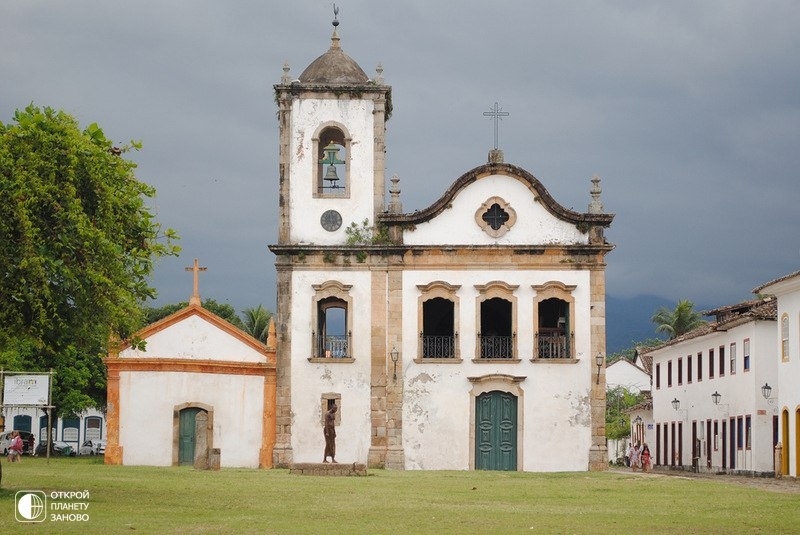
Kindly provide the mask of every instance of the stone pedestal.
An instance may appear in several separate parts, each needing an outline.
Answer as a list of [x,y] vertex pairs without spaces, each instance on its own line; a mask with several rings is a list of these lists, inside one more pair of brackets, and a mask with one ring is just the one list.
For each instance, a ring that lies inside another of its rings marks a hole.
[[221,450],[218,448],[211,448],[208,453],[208,459],[207,466],[209,470],[219,471],[221,466]]
[[367,470],[366,465],[358,463],[293,463],[290,467],[290,474],[303,475],[328,476],[367,476]]

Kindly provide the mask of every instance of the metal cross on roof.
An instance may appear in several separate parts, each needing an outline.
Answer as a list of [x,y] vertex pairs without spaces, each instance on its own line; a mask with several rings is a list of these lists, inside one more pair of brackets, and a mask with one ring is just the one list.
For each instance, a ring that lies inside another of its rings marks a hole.
[[483,116],[492,117],[494,121],[494,149],[497,150],[498,148],[498,122],[504,117],[509,116],[509,112],[503,112],[496,101],[493,107],[487,112],[483,112]]
[[194,263],[192,267],[186,267],[184,271],[193,271],[193,294],[190,300],[190,304],[195,304],[200,305],[201,303],[199,292],[199,271],[207,271],[208,267],[200,267],[198,263],[198,259],[194,258]]

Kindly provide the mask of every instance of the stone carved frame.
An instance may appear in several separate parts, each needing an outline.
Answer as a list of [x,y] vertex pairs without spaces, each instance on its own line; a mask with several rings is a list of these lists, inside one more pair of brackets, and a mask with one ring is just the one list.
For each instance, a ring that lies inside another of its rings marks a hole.
[[538,333],[539,329],[539,305],[541,302],[551,298],[557,298],[567,303],[569,316],[571,322],[570,327],[566,335],[572,337],[571,342],[569,345],[570,353],[568,359],[538,359],[538,345],[536,340],[534,340],[534,349],[531,361],[554,362],[577,362],[576,358],[574,334],[575,330],[575,300],[572,292],[576,289],[577,285],[567,285],[559,281],[549,281],[540,285],[531,285],[535,292],[533,307],[533,316],[532,333]]
[[[352,338],[351,334],[353,330],[353,301],[350,291],[353,285],[347,285],[335,280],[331,280],[320,284],[311,285],[315,292],[312,298],[312,355],[307,359],[311,362],[326,363],[350,363],[354,362]],[[348,358],[322,358],[318,356],[317,347],[317,339],[319,324],[319,302],[330,297],[343,301],[346,305],[346,319],[345,332],[348,338],[350,345]]]
[[[199,408],[207,414],[206,439],[207,450],[210,451],[213,447],[214,410],[213,406],[198,402],[188,402],[174,406],[173,412],[173,432],[172,455],[172,466],[179,466],[179,446],[180,412],[187,408]],[[195,456],[197,459],[197,451]]]
[[[475,221],[482,230],[490,236],[494,238],[498,238],[502,236],[511,229],[516,222],[517,216],[515,210],[502,197],[494,196],[485,201],[478,209],[475,214]],[[483,219],[484,214],[496,203],[508,216],[508,220],[503,223],[498,229],[494,229],[488,222]]]
[[452,358],[427,358],[423,353],[422,340],[418,338],[416,363],[426,362],[447,363],[458,363],[462,362],[458,335],[459,331],[459,298],[456,292],[462,287],[459,285],[452,285],[443,281],[436,281],[423,285],[416,285],[420,292],[418,299],[418,327],[417,332],[423,331],[423,306],[426,301],[436,298],[442,298],[453,302],[453,329],[455,338],[454,343],[454,354]]
[[[339,122],[328,121],[319,125],[312,138],[312,177],[313,198],[350,198],[350,176],[352,139],[346,127]],[[343,137],[341,144],[344,146],[345,176],[340,178],[344,184],[341,193],[324,193],[320,191],[320,186],[323,181],[320,173],[324,174],[324,170],[319,162],[321,157],[320,154],[325,145],[320,142],[327,137],[325,131],[329,129],[335,129],[340,131]]]
[[524,430],[524,390],[520,387],[520,383],[525,380],[526,376],[515,376],[504,374],[490,374],[476,377],[468,377],[472,387],[469,393],[470,397],[469,448],[469,470],[475,470],[476,412],[476,398],[482,394],[494,391],[505,392],[514,395],[517,399],[517,471],[524,470],[523,454],[525,450],[523,446]]

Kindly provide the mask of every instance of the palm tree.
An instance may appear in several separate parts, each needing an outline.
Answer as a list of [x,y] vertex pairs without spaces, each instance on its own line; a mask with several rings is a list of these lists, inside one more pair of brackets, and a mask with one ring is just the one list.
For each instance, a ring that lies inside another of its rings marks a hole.
[[667,333],[671,340],[690,331],[705,323],[706,323],[699,312],[694,311],[694,303],[685,299],[680,300],[673,311],[665,307],[661,307],[652,317],[650,321],[657,325],[655,331],[658,333]]
[[266,343],[268,334],[269,325],[272,314],[261,305],[259,305],[255,308],[247,308],[242,311],[244,325],[243,330],[261,342]]

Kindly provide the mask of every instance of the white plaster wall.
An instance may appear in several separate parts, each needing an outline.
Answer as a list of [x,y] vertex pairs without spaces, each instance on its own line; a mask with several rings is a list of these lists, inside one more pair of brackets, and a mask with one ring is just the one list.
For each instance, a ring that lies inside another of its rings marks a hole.
[[645,372],[625,359],[619,359],[606,368],[606,380],[607,390],[619,386],[627,388],[630,392],[650,391],[650,376]]
[[[337,461],[366,463],[370,445],[371,428],[370,409],[371,311],[371,273],[366,271],[313,271],[309,272],[295,271],[293,275],[293,286],[291,339],[292,443],[294,462],[319,462],[323,461],[324,445],[321,398],[324,393],[337,393],[341,395],[341,423],[337,428]],[[312,285],[335,279],[345,285],[352,285],[352,338],[354,363],[312,363],[308,361],[312,354],[312,332],[317,328],[311,324],[311,312],[315,294]]]
[[265,356],[250,346],[199,316],[192,315],[146,338],[146,348],[142,351],[137,349],[129,348],[120,352],[120,358],[177,358],[195,360],[211,359],[222,361],[266,362]]
[[[590,345],[589,273],[573,271],[510,271],[497,272],[465,271],[408,271],[403,274],[403,339],[401,356],[405,394],[403,418],[403,436],[407,469],[469,469],[470,450],[475,447],[469,438],[471,377],[492,374],[504,374],[527,377],[518,385],[524,393],[524,404],[518,407],[524,413],[523,434],[517,453],[523,457],[523,470],[533,471],[586,470],[591,439],[589,390],[592,375]],[[533,353],[533,300],[536,293],[531,286],[553,280],[577,287],[572,293],[575,300],[575,319],[574,324],[577,364],[530,363]],[[457,293],[459,300],[459,342],[463,361],[458,364],[416,363],[418,334],[422,327],[418,323],[418,284],[426,284],[436,280],[462,286]],[[498,279],[519,287],[514,294],[517,298],[517,337],[519,363],[474,363],[476,343],[476,300],[480,293],[474,287]]]
[[205,404],[214,408],[213,443],[208,446],[221,449],[221,467],[258,467],[262,436],[264,377],[197,373],[151,372],[120,372],[120,444],[123,448],[123,465],[172,466],[173,438],[173,413],[176,406],[189,402]]
[[[776,323],[771,321],[758,321],[745,324],[723,332],[717,332],[658,350],[653,352],[653,417],[656,424],[676,422],[683,422],[683,465],[691,465],[692,439],[692,422],[696,420],[698,427],[709,419],[713,421],[720,421],[719,430],[721,436],[721,422],[732,417],[751,415],[752,450],[737,451],[735,470],[772,471],[772,420],[773,408],[761,395],[761,386],[766,382],[777,385],[777,371],[774,339]],[[750,338],[751,368],[749,372],[743,372],[743,340]],[[735,374],[730,373],[730,345],[733,341],[737,346],[737,369]],[[708,378],[708,350],[714,348],[715,378]],[[712,467],[722,467],[722,443],[717,450],[712,452]],[[725,346],[725,376],[719,376],[719,346]],[[703,373],[701,382],[697,380],[697,352],[703,354]],[[693,381],[689,384],[686,368],[689,354],[693,357]],[[683,372],[683,384],[677,384],[677,370],[678,358],[682,358]],[[670,359],[673,364],[673,386],[668,388],[667,363]],[[661,374],[660,389],[655,386],[656,364],[660,364]],[[723,395],[719,406],[714,405],[711,396],[715,391]],[[680,411],[675,411],[671,404],[673,398],[680,401]],[[705,442],[703,442],[701,458],[705,458]],[[663,447],[663,435],[659,447]],[[727,441],[730,432],[727,428]]]
[[[371,100],[293,99],[291,116],[292,126],[290,173],[290,242],[326,245],[344,243],[346,239],[345,228],[355,221],[360,226],[366,217],[372,223],[373,215],[374,134],[373,117],[374,104]],[[315,185],[313,168],[317,165],[317,157],[313,150],[313,138],[320,124],[335,122],[344,126],[352,139],[350,150],[350,193],[348,198],[314,198]],[[343,222],[341,228],[334,232],[327,232],[320,226],[320,217],[327,209],[336,209],[342,214]]]
[[[788,442],[784,438],[780,429],[781,442],[789,444],[789,452],[784,451],[783,455],[789,455],[789,474],[794,477],[798,477],[798,463],[797,454],[800,450],[796,445],[800,438],[800,431],[797,427],[796,413],[800,408],[800,277],[795,277],[766,290],[775,293],[778,299],[778,320],[774,342],[779,378],[777,382],[778,388],[779,411],[788,411],[789,415],[788,421],[789,425]],[[784,313],[788,314],[789,320],[789,362],[783,362],[781,358],[781,344],[780,319]],[[773,396],[777,395],[773,390]]]
[[[588,244],[588,235],[578,231],[574,224],[564,222],[548,212],[541,203],[534,200],[533,192],[520,180],[504,175],[492,175],[478,180],[459,192],[452,202],[452,206],[431,220],[417,225],[415,229],[404,231],[404,243],[411,245],[440,244],[485,244],[489,245],[500,244],[542,245],[547,244]],[[483,203],[493,196],[498,196],[510,203],[517,216],[516,224],[500,238],[493,238],[483,231],[476,222],[475,215]]]

